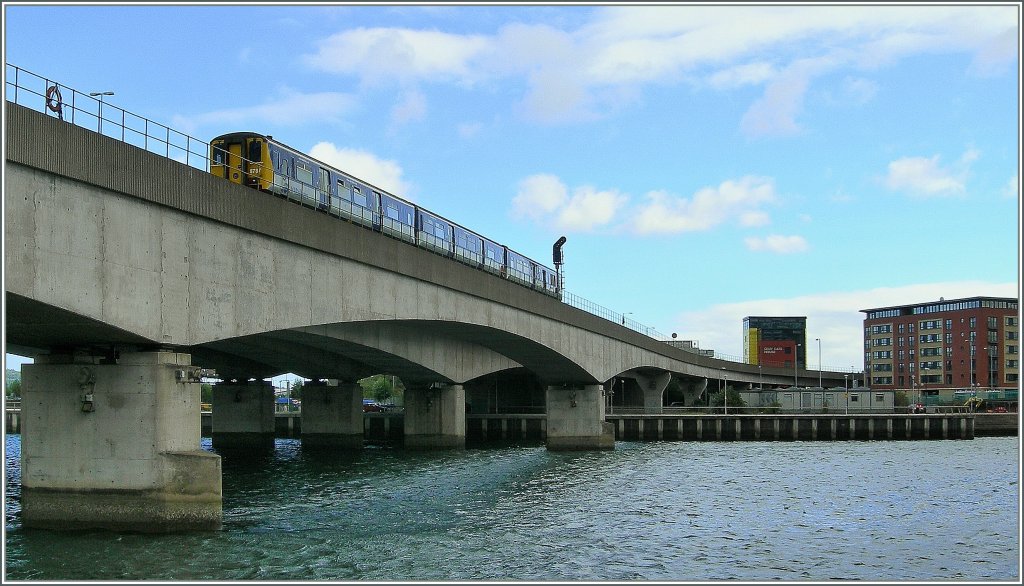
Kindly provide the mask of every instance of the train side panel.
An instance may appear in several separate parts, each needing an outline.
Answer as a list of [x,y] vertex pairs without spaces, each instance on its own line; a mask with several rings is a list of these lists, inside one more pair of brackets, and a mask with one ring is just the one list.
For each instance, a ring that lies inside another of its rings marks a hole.
[[454,239],[453,224],[417,206],[416,211],[417,245],[448,256],[453,255],[453,243]]
[[392,236],[416,244],[415,222],[416,218],[416,208],[412,205],[389,194],[372,191],[380,202],[382,232]]
[[457,260],[479,268],[483,265],[484,253],[484,239],[480,236],[456,224],[453,224],[454,244],[453,250],[454,256]]

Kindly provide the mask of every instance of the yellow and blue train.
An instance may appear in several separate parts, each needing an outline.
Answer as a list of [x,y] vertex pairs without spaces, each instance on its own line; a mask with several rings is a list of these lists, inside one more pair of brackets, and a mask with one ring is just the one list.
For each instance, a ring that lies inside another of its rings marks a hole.
[[524,286],[561,299],[559,278],[554,270],[455,223],[289,147],[270,136],[251,132],[236,132],[218,136],[210,141],[210,172],[235,183],[294,200],[329,214],[506,278]]

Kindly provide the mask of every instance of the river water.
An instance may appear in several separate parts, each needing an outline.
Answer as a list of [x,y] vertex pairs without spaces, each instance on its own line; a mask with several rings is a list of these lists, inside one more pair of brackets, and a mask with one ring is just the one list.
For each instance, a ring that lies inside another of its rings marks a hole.
[[979,438],[967,441],[721,442],[617,442],[613,452],[551,453],[542,445],[508,446],[445,452],[419,452],[369,447],[352,455],[303,452],[299,440],[277,439],[274,454],[255,460],[223,453],[223,527],[221,531],[170,535],[120,534],[102,531],[64,533],[21,528],[19,507],[20,435],[6,436],[5,563],[7,580],[162,580],[501,581],[712,581],[716,580],[1017,581],[1020,577],[1019,438]]

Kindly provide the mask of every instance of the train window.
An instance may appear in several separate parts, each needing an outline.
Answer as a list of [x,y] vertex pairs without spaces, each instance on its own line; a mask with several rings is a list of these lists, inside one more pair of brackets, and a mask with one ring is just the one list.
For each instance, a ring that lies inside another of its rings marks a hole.
[[366,196],[362,194],[361,190],[359,186],[352,186],[352,201],[358,205],[363,207],[367,207],[367,203]]
[[347,201],[351,201],[352,197],[350,192],[345,185],[344,181],[341,179],[337,179],[337,188],[339,196],[343,199]]
[[397,204],[393,202],[387,202],[386,211],[386,215],[390,218],[396,220],[400,220],[399,210]]
[[296,162],[295,178],[299,181],[306,184],[310,185],[314,184],[312,178],[313,176],[312,172],[305,162],[297,161]]
[[442,224],[438,222],[434,226],[434,232],[436,237],[441,239],[446,240],[448,235],[447,227]]

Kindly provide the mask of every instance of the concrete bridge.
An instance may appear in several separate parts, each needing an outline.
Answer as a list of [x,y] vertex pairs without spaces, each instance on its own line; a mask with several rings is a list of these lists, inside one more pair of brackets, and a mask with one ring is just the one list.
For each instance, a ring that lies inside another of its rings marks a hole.
[[[217,447],[258,446],[273,441],[272,388],[262,379],[289,371],[320,382],[304,389],[302,440],[312,445],[362,446],[361,392],[354,381],[377,372],[398,375],[406,384],[405,446],[427,448],[464,446],[466,408],[485,410],[498,393],[536,394],[546,410],[548,449],[612,449],[614,432],[605,420],[606,393],[618,379],[649,413],[660,413],[665,388],[674,375],[692,401],[712,379],[738,385],[818,383],[819,372],[759,367],[714,359],[682,350],[493,275],[283,199],[229,183],[203,171],[7,101],[5,180],[7,350],[36,359],[23,371],[22,510],[25,526],[97,526],[168,529],[220,526],[220,457],[199,449],[199,380],[209,368],[226,382],[215,386],[213,436]],[[844,373],[819,373],[827,385],[843,385]]]

